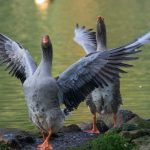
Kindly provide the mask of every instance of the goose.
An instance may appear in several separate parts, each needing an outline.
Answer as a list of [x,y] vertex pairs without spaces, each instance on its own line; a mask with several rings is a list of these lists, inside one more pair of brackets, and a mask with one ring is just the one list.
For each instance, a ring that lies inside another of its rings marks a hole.
[[21,82],[24,93],[30,119],[33,123],[41,132],[44,138],[43,144],[36,145],[38,150],[49,150],[53,149],[52,145],[48,142],[50,138],[53,133],[57,133],[62,126],[65,118],[64,111],[61,111],[60,104],[64,104],[68,111],[72,111],[78,107],[79,105],[94,88],[106,86],[109,82],[112,82],[114,76],[118,76],[118,73],[125,72],[120,68],[131,66],[123,62],[136,59],[137,58],[129,55],[139,52],[138,48],[147,43],[150,42],[150,32],[131,43],[121,47],[112,49],[108,51],[100,52],[94,52],[85,56],[81,58],[76,62],[70,66],[62,73],[56,78],[52,77],[51,73],[52,69],[53,50],[51,41],[48,35],[43,35],[41,42],[42,55],[40,64],[37,66],[34,61],[28,50],[26,49],[19,43],[0,33],[0,60],[2,64],[6,65],[6,70],[10,70],[9,73],[19,79]]
[[[99,87],[92,91],[92,93],[87,96],[86,100],[85,100],[87,105],[90,109],[90,110],[93,115],[93,126],[91,130],[86,131],[84,132],[95,133],[100,133],[96,125],[96,113],[100,113],[98,114],[105,113],[113,113],[113,117],[114,127],[116,127],[117,113],[119,107],[122,102],[120,91],[120,83],[119,78],[115,77],[114,78],[114,82],[109,82],[108,86],[106,86],[103,88]],[[97,19],[97,31],[96,33],[91,30],[89,30],[84,27],[80,27],[77,25],[75,29],[75,35],[74,39],[77,43],[81,45],[87,54],[97,51],[103,52],[103,51],[107,50],[107,47],[106,28],[104,20],[104,18],[100,16]],[[80,40],[82,37],[82,41]]]

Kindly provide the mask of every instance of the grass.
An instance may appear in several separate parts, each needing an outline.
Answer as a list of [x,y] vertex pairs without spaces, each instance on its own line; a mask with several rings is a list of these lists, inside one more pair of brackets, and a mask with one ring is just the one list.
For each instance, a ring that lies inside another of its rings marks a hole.
[[0,150],[10,150],[12,149],[5,144],[0,144]]
[[123,137],[118,134],[114,134],[110,133],[108,134],[100,135],[99,137],[93,140],[86,143],[80,147],[71,149],[69,150],[131,150],[135,149],[135,147],[130,141],[130,139],[127,139]]

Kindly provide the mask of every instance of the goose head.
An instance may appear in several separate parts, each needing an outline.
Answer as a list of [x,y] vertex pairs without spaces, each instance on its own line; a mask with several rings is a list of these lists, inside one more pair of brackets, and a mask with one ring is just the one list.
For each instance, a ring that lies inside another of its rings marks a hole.
[[45,49],[46,49],[52,45],[50,39],[48,35],[46,35],[42,37],[42,48]]
[[42,37],[42,41],[41,44],[43,52],[51,52],[52,54],[52,44],[49,36],[47,35],[46,35]]
[[48,35],[44,35],[42,38],[41,45],[43,53],[42,56],[43,56],[43,60],[51,64],[52,64],[53,52],[52,44],[49,36]]
[[42,53],[42,57],[41,62],[38,68],[40,69],[38,69],[41,73],[41,74],[45,73],[48,74],[50,73],[51,75],[52,67],[53,51],[52,44],[49,36],[48,35],[44,35],[42,38],[41,43]]
[[97,46],[97,50],[105,50],[106,48],[107,39],[106,34],[106,27],[104,22],[104,18],[100,16],[98,16],[97,19],[97,30],[96,34]]

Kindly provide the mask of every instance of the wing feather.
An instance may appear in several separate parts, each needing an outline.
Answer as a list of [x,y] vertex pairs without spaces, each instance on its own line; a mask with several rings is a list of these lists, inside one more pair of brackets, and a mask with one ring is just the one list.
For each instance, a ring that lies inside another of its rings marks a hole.
[[79,27],[78,23],[75,28],[74,34],[75,32],[74,41],[76,42],[81,46],[83,47],[87,54],[88,53],[95,52],[97,48],[96,39],[96,33],[92,30],[94,29],[86,29],[85,26],[81,27]]
[[129,65],[123,62],[132,60],[137,59],[137,57],[129,56],[139,52],[141,51],[136,49],[149,42],[150,42],[150,32],[145,35],[131,43],[127,45],[117,48],[106,51],[100,52],[94,52],[85,56],[78,61],[72,65],[61,74],[60,74],[58,79],[57,77],[57,82],[59,87],[59,91],[58,95],[61,102],[63,102],[66,106],[68,110],[72,110],[75,108],[77,108],[81,101],[83,101],[88,94],[92,91],[99,86],[103,88],[103,87],[107,86],[108,82],[111,82],[114,78],[115,77],[119,78],[119,73],[126,73],[122,68],[126,67],[130,67],[133,65]]
[[27,78],[33,74],[36,69],[36,67],[35,63],[32,58],[27,49],[24,49],[21,44],[18,43],[12,40],[4,35],[0,34],[0,58],[1,64],[6,64],[6,69],[4,70],[10,70],[9,73],[10,74],[13,76],[15,76],[20,79],[22,83],[27,79],[25,78]]

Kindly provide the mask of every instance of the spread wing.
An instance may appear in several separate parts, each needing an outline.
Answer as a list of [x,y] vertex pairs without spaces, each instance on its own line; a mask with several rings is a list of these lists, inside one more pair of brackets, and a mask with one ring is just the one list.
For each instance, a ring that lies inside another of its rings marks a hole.
[[90,29],[86,29],[83,25],[83,27],[79,27],[78,23],[75,28],[74,34],[75,33],[74,37],[74,41],[78,43],[79,45],[83,47],[87,54],[88,53],[95,52],[97,48],[96,39],[96,33],[92,31],[94,30]]
[[0,35],[0,60],[1,64],[5,64],[6,66],[6,70],[10,69],[9,74],[12,74],[10,75],[15,76],[20,79],[22,83],[27,79],[25,78],[27,78],[33,74],[36,69],[36,67],[35,63],[32,58],[27,49],[25,49],[18,43],[1,34]]
[[95,52],[84,57],[72,65],[60,75],[57,81],[59,87],[59,91],[58,95],[61,102],[62,102],[66,105],[67,109],[72,110],[75,108],[77,108],[81,101],[83,101],[87,95],[97,87],[100,86],[102,87],[107,86],[108,82],[112,82],[114,76],[119,78],[118,73],[124,73],[124,71],[120,68],[124,67],[128,67],[132,66],[124,63],[122,62],[127,61],[133,60],[137,57],[133,57],[129,56],[138,52],[140,51],[137,50],[136,49],[149,42],[150,42],[150,32],[145,35],[131,43],[125,46],[124,46],[106,51],[100,52]]

